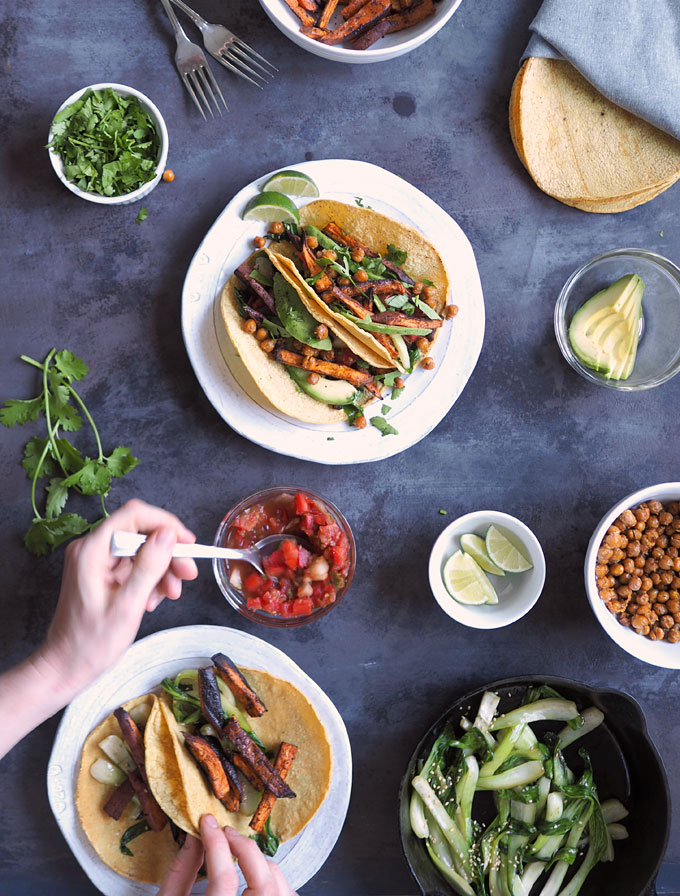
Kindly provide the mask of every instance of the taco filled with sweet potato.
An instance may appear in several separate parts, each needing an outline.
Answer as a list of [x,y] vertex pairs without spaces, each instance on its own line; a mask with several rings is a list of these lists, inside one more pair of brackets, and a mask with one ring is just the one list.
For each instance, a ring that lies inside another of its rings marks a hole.
[[271,243],[241,264],[220,294],[222,317],[231,341],[259,389],[273,405],[291,417],[314,423],[330,423],[347,418],[361,426],[364,406],[377,398],[394,397],[403,387],[403,378],[422,362],[427,370],[435,365],[429,353],[438,332],[450,314],[445,306],[449,288],[445,267],[435,248],[417,231],[373,211],[319,199],[300,210],[300,225],[276,223],[271,226]]

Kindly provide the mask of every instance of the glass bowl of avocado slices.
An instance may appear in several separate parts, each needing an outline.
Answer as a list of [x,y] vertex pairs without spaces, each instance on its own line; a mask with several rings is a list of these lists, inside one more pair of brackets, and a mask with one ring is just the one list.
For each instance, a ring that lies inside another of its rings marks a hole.
[[572,368],[590,382],[620,391],[637,391],[651,388],[666,382],[680,370],[680,268],[666,258],[643,249],[629,248],[609,251],[593,258],[577,269],[566,281],[555,306],[554,319],[556,338],[563,355]]

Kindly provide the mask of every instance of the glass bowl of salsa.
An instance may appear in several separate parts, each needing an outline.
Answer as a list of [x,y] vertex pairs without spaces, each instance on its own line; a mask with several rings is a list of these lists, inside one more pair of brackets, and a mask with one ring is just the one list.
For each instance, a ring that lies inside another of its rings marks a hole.
[[221,522],[214,540],[214,545],[237,548],[249,548],[268,536],[281,535],[282,539],[271,552],[265,551],[263,560],[264,576],[246,561],[213,560],[213,569],[219,587],[228,602],[246,618],[270,626],[293,627],[321,617],[338,604],[350,586],[356,565],[356,546],[349,524],[337,507],[327,499],[306,489],[294,487],[275,487],[262,490],[244,499],[230,511]]

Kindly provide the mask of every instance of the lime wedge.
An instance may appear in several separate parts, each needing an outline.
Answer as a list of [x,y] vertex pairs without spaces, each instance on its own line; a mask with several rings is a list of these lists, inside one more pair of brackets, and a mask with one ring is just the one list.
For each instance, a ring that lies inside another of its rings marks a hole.
[[499,576],[505,576],[505,572],[491,560],[487,552],[485,541],[478,535],[471,533],[461,535],[460,540],[461,547],[465,553],[471,556],[484,571]]
[[451,596],[460,603],[468,605],[497,604],[498,600],[497,594],[484,572],[471,556],[458,550],[447,560],[443,570],[443,577],[444,583]]
[[259,194],[249,201],[242,215],[243,220],[264,222],[269,223],[276,221],[289,222],[293,221],[299,225],[300,220],[299,211],[293,202],[283,193],[267,191]]
[[301,172],[293,170],[285,170],[274,175],[264,184],[263,191],[276,191],[290,196],[303,197],[318,197],[320,194],[318,188],[313,180],[307,175]]
[[526,571],[532,568],[532,564],[499,529],[492,525],[487,532],[485,543],[487,552],[492,562],[507,572],[516,573]]

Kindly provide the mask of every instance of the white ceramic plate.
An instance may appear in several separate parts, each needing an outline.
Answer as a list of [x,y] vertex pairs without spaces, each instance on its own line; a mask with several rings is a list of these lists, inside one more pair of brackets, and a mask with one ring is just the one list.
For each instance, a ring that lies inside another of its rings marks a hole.
[[[300,423],[277,410],[260,394],[228,339],[219,312],[219,296],[223,286],[242,261],[253,251],[253,237],[264,234],[267,225],[240,219],[245,206],[274,172],[263,175],[238,193],[219,216],[197,250],[186,275],[182,300],[182,322],[184,339],[190,361],[206,396],[226,422],[242,436],[277,453],[326,464],[348,464],[374,461],[393,456],[421,440],[442,420],[459,396],[473,370],[481,349],[484,331],[484,305],[480,280],[472,248],[461,228],[435,202],[401,178],[377,166],[360,161],[326,160],[289,165],[315,179],[322,197],[354,205],[358,196],[367,206],[418,229],[436,245],[446,265],[450,281],[449,301],[458,305],[460,313],[443,327],[431,353],[437,364],[433,372],[417,369],[407,380],[405,390],[397,401],[385,401],[392,409],[386,417],[399,434],[384,436],[372,425],[360,431],[344,423],[320,425]],[[367,417],[380,415],[381,401],[369,406]]]
[[[118,665],[72,702],[64,714],[54,742],[47,773],[47,786],[50,805],[67,843],[93,884],[106,896],[150,896],[158,891],[156,887],[131,881],[113,871],[100,860],[82,831],[75,807],[75,787],[83,742],[94,727],[124,701],[157,688],[162,679],[185,668],[208,664],[213,653],[224,652],[239,665],[265,670],[294,684],[310,701],[325,727],[331,746],[333,763],[330,790],[320,809],[300,834],[280,847],[276,859],[293,890],[301,887],[319,870],[330,853],[342,829],[350,798],[352,771],[350,744],[342,718],[328,697],[298,666],[281,651],[258,638],[243,632],[218,626],[198,625],[166,630],[144,638],[130,648]],[[204,881],[192,888],[192,894],[204,893],[208,883]],[[246,887],[242,879],[239,894]]]
[[[437,3],[435,14],[419,23],[401,31],[383,37],[368,49],[363,51],[344,46],[334,46],[323,44],[300,33],[301,21],[282,0],[260,0],[260,4],[273,23],[293,42],[312,53],[321,57],[335,61],[350,63],[367,63],[384,61],[398,57],[419,47],[440,30],[449,20],[460,4],[462,0],[441,0]],[[331,19],[331,28],[345,21],[337,11]]]

